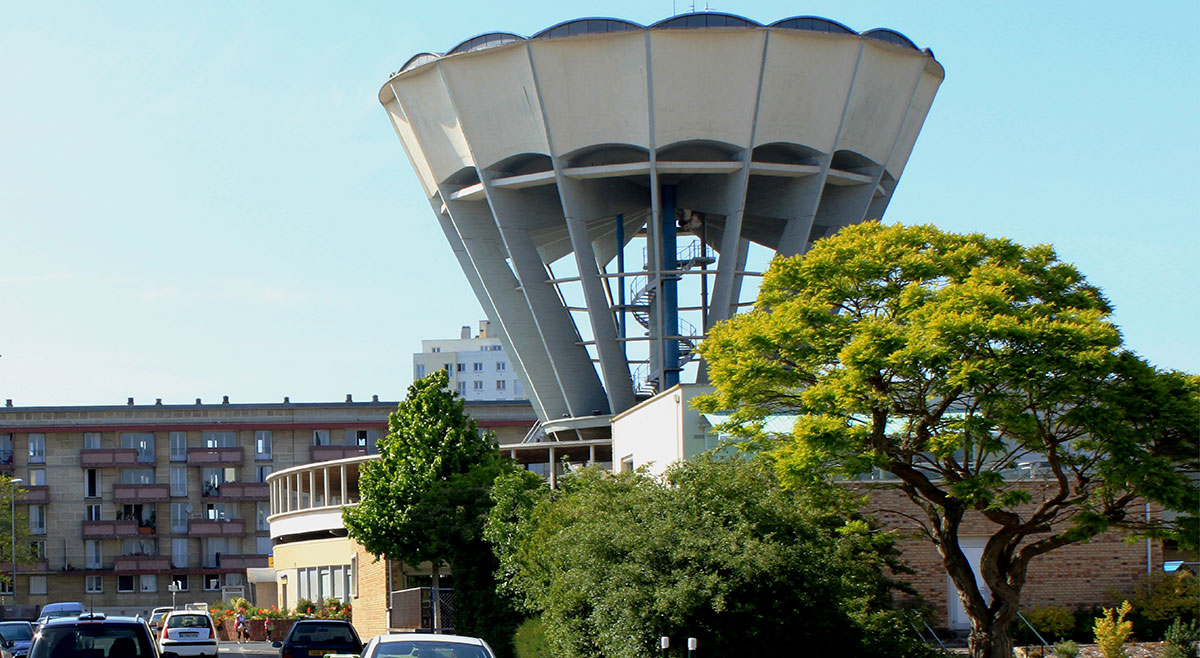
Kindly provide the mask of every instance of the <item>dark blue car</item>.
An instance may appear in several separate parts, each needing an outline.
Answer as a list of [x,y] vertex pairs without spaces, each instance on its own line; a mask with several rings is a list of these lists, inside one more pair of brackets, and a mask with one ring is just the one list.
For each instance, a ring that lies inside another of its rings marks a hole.
[[28,654],[33,635],[33,626],[30,622],[20,621],[0,622],[0,655],[4,658],[25,658]]

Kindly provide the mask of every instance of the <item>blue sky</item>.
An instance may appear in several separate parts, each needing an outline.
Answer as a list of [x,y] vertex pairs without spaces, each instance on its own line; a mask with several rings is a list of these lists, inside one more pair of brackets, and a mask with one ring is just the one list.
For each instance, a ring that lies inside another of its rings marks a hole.
[[[418,3],[214,2],[6,3],[0,35],[0,395],[19,405],[123,404],[126,398],[177,404],[229,395],[232,402],[309,401],[403,397],[421,338],[450,337],[483,318],[375,96],[387,77],[416,52],[444,50],[488,30],[530,34],[570,17],[613,16],[648,24],[672,14],[672,2],[612,2]],[[1200,2],[1128,4],[1084,2],[821,2],[743,1],[709,5],[763,22],[800,14],[824,15],[859,30],[890,26],[933,51],[948,73],[885,219],[1053,244],[1111,298],[1128,345],[1160,366],[1200,372],[1197,283],[1200,279],[1198,83]]]

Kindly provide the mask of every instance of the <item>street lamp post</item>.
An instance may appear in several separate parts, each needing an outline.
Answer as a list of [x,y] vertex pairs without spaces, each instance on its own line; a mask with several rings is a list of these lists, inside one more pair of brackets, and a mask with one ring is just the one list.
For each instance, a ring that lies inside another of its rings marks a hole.
[[22,483],[23,479],[15,478],[10,480],[11,488],[11,508],[10,512],[11,530],[11,544],[12,572],[11,570],[13,604],[16,605],[17,601],[16,575],[17,571],[15,517],[15,502],[17,485]]
[[692,658],[692,654],[697,648],[697,639],[694,637],[688,637],[687,642],[688,658]]
[[661,655],[665,658],[666,654],[666,651],[669,647],[670,642],[669,637],[665,636],[661,636],[660,641]]

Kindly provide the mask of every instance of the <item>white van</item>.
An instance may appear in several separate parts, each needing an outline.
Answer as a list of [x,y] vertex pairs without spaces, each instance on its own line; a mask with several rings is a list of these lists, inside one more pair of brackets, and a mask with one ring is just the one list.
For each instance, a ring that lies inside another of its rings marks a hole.
[[42,609],[35,625],[38,628],[48,620],[63,617],[77,617],[84,613],[84,607],[82,603],[78,602],[60,602],[45,605]]

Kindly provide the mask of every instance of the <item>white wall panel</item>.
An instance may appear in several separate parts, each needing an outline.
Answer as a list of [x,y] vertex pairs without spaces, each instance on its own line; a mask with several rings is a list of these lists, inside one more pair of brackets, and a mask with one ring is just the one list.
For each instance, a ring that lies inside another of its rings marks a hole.
[[934,62],[929,62],[922,76],[902,128],[899,140],[887,165],[887,170],[894,178],[899,179],[905,167],[943,78],[941,67]]
[[701,139],[723,142],[749,147],[761,67],[765,30],[713,30],[677,29],[651,31],[655,148],[661,148],[677,142]]
[[917,80],[917,74],[924,67],[925,57],[919,52],[866,39],[840,138],[836,150],[848,150],[864,155],[876,163],[882,163],[889,157]]
[[466,166],[472,164],[467,143],[437,65],[416,72],[412,75],[394,79],[392,85],[425,155],[433,175],[439,182]]
[[444,73],[464,131],[468,136],[472,153],[479,168],[485,168],[509,156],[525,153],[549,154],[540,106],[538,102],[527,52],[522,43],[485,52],[449,58],[442,62]]
[[406,154],[428,198],[432,198],[437,192],[437,183],[428,165],[428,160],[417,142],[411,126],[400,111],[399,106],[393,95],[390,100],[384,104],[394,127],[405,149]]
[[755,145],[779,142],[796,143],[828,153],[832,150],[860,47],[860,40],[817,33],[799,32],[788,30],[773,30],[770,35]]

